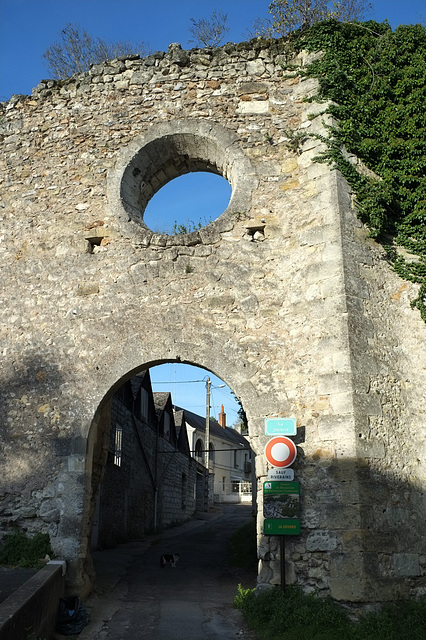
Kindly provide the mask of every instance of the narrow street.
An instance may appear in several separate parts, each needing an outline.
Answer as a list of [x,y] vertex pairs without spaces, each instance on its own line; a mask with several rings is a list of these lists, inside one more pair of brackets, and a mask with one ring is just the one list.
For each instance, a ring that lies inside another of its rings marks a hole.
[[[91,621],[79,636],[79,640],[231,640],[238,638],[248,640],[253,637],[244,626],[240,613],[231,606],[240,581],[245,587],[255,587],[256,575],[230,568],[227,563],[227,544],[232,533],[252,519],[251,505],[223,505],[221,514],[205,514],[206,520],[194,520],[182,526],[151,537],[148,542],[134,543],[94,554],[94,561],[98,576],[95,593],[86,603],[91,610]],[[165,553],[180,553],[176,568],[168,564],[162,569],[160,565],[160,556]]]

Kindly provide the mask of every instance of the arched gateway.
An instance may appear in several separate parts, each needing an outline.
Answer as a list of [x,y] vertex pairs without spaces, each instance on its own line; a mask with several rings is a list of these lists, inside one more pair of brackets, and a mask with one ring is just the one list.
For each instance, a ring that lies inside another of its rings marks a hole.
[[[1,334],[2,533],[17,525],[30,532],[48,531],[55,553],[68,561],[69,587],[83,594],[89,587],[90,534],[96,489],[101,473],[102,422],[114,391],[137,372],[163,361],[195,363],[220,376],[241,400],[248,418],[251,445],[257,454],[259,585],[280,583],[279,536],[263,534],[263,483],[267,478],[265,418],[296,417],[298,453],[293,469],[300,486],[301,534],[287,537],[287,579],[347,601],[380,601],[421,592],[426,571],[425,522],[425,325],[408,303],[416,286],[400,281],[355,217],[348,188],[340,174],[314,161],[322,143],[313,134],[325,134],[324,106],[304,100],[316,93],[315,82],[303,76],[304,54],[292,60],[292,74],[283,71],[287,61],[277,42],[256,42],[185,52],[177,45],[144,59],[116,59],[60,83],[43,81],[29,97],[16,96],[2,106],[0,255],[2,263]],[[229,206],[217,220],[188,235],[164,236],[145,226],[142,214],[151,196],[170,180],[190,171],[212,171],[225,177],[233,187]]]

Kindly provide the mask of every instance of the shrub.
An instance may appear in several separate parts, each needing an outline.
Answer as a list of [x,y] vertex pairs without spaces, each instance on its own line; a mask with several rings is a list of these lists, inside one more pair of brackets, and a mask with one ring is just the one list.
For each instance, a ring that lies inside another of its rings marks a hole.
[[13,533],[7,534],[4,536],[0,550],[0,564],[14,565],[22,567],[31,567],[38,568],[41,564],[46,555],[52,556],[52,550],[48,534],[37,533],[31,538],[17,528]]
[[234,532],[231,537],[229,545],[229,554],[231,566],[251,570],[256,573],[257,571],[257,557],[256,534],[256,524],[254,518],[251,522]]
[[287,587],[285,592],[275,588],[269,589],[256,594],[254,590],[244,590],[239,587],[239,592],[234,601],[234,605],[242,611],[247,622],[259,635],[262,640],[351,640],[350,623],[345,613],[330,599],[324,599],[302,593],[298,587]]

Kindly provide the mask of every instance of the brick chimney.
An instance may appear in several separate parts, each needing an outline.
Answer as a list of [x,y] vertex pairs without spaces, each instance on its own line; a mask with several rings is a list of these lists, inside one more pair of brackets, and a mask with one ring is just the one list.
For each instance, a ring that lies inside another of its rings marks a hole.
[[221,408],[221,413],[220,411],[218,420],[219,424],[222,428],[226,428],[226,415],[224,412],[224,407],[222,403]]

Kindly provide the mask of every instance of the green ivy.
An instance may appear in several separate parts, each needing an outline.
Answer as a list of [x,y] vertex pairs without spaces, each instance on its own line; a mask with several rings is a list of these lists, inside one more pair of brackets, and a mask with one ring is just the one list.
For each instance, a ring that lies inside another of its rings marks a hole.
[[[422,317],[426,322],[426,119],[425,115],[426,93],[426,28],[421,25],[401,25],[393,31],[388,23],[366,22],[342,23],[331,20],[319,23],[292,35],[295,50],[323,51],[324,55],[309,67],[307,75],[319,79],[319,93],[315,99],[332,101],[327,110],[336,120],[339,126],[330,128],[330,136],[327,141],[327,150],[320,159],[340,169],[352,187],[357,199],[359,216],[368,227],[371,235],[386,247],[389,261],[400,276],[420,285],[419,294],[411,305],[418,308]],[[361,176],[344,156],[343,149],[357,156],[378,178]],[[412,256],[402,257],[399,247],[403,248]]]

